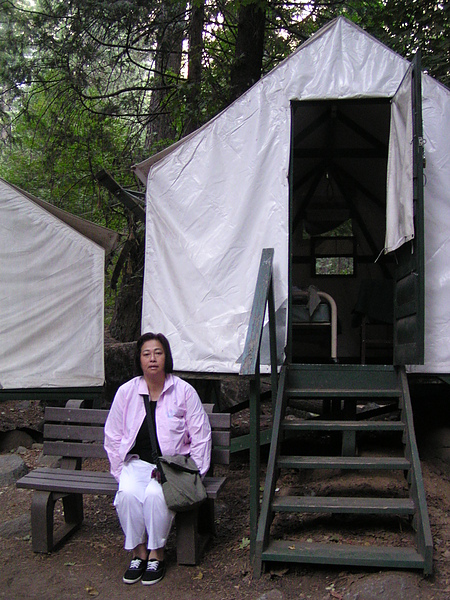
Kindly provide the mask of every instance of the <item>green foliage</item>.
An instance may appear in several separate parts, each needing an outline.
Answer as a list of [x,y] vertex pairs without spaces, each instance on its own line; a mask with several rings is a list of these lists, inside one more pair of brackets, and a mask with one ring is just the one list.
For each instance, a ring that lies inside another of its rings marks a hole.
[[450,11],[448,2],[444,0],[411,0],[407,2],[399,0],[385,0],[386,8],[384,15],[383,26],[384,33],[380,34],[380,38],[385,40],[392,48],[405,57],[410,58],[420,49],[422,56],[422,68],[446,85],[450,86],[450,46],[449,42],[450,26]]
[[236,43],[244,15],[250,16],[249,5],[254,6],[265,13],[265,41],[262,59],[262,76],[268,72],[329,20],[344,15],[408,59],[420,48],[424,69],[449,86],[449,4],[441,0],[242,0],[193,0],[196,7],[204,8],[203,42],[200,81],[188,77],[188,32],[194,12],[188,0],[5,0],[0,4],[0,176],[42,198],[76,214],[125,233],[127,241],[136,240],[138,248],[131,259],[118,260],[117,284],[133,286],[135,282],[129,275],[135,271],[140,276],[143,238],[132,216],[95,182],[95,174],[103,167],[124,187],[135,188],[138,184],[130,170],[130,166],[161,150],[189,131],[189,124],[201,125],[226,107],[230,97],[231,72],[243,56],[236,56]]
[[129,150],[130,133],[123,124],[111,118],[100,116],[93,117],[91,113],[82,110],[74,103],[72,107],[66,100],[41,93],[34,94],[31,86],[26,110],[11,115],[12,119],[9,124],[10,133],[0,146],[0,176],[39,197],[75,214],[106,226],[123,229],[123,211],[106,202],[95,184],[95,174],[103,167],[121,174],[123,179],[131,181],[129,166],[132,156]]
[[[203,124],[228,104],[230,76],[241,8],[251,3],[266,9],[266,29],[262,73],[267,73],[326,22],[340,15],[345,15],[408,58],[418,49],[422,50],[424,68],[448,84],[448,8],[438,0],[417,0],[407,3],[396,0],[306,0],[289,2],[274,0],[221,0],[205,2],[205,17],[201,84],[193,93],[183,65],[187,64],[186,55],[182,56],[180,72],[158,59],[163,33],[176,25],[186,36],[190,14],[190,5],[179,0],[72,0],[68,2],[60,0],[19,0],[15,3],[3,2],[0,6],[0,80],[2,84],[2,175],[51,201],[105,222],[109,219],[95,210],[96,202],[85,200],[97,196],[93,176],[98,168],[105,167],[116,177],[134,182],[127,173],[130,165],[163,148],[184,133],[185,125],[195,112],[196,122]],[[172,134],[165,131],[155,135],[153,128],[160,112],[172,123]],[[165,48],[168,57],[174,49]],[[158,93],[159,101],[152,103]]]

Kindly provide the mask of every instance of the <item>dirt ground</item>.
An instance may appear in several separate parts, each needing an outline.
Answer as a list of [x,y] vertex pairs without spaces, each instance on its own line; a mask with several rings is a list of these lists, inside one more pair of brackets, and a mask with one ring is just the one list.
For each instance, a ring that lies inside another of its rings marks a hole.
[[[101,598],[112,600],[127,597],[138,600],[150,597],[166,600],[182,599],[191,600],[277,600],[300,599],[323,600],[373,600],[381,598],[389,600],[447,600],[450,596],[450,464],[427,436],[420,443],[425,484],[434,543],[434,571],[432,576],[424,577],[421,572],[276,565],[269,569],[257,580],[252,577],[249,559],[249,479],[248,458],[245,454],[233,456],[232,464],[226,468],[227,483],[217,507],[217,534],[199,565],[194,567],[177,566],[173,532],[167,547],[168,570],[165,579],[155,586],[125,585],[120,581],[129,561],[127,553],[122,549],[123,537],[110,497],[85,496],[85,520],[81,529],[56,552],[46,555],[33,553],[31,546],[30,511],[32,491],[19,490],[13,485],[0,488],[0,597],[12,600],[47,600]],[[345,486],[348,482],[336,472],[325,476],[287,482],[289,486],[306,487],[312,494],[334,485]],[[389,545],[397,537],[409,536],[408,529],[401,524],[372,529],[368,522],[369,542]],[[0,403],[2,425],[17,421],[16,408],[8,403]],[[26,450],[21,456],[29,468],[35,467],[41,451],[37,446]],[[42,417],[40,406],[34,405],[26,418],[21,414],[20,419],[29,428]],[[433,431],[445,447],[447,430],[441,419]],[[339,521],[335,521],[331,539],[338,543],[343,535]],[[318,524],[313,536],[320,540],[322,524]],[[402,486],[403,482],[395,481],[390,486]],[[284,523],[275,523],[275,527],[282,527]],[[359,483],[362,487],[366,484],[362,478]],[[284,526],[293,527],[288,521]]]

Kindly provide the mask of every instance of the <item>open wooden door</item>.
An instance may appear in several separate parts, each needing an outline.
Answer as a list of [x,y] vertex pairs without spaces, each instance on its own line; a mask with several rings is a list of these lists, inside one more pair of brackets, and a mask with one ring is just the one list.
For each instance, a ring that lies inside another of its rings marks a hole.
[[[424,283],[425,275],[424,252],[423,159],[421,74],[420,56],[416,55],[410,68],[392,101],[391,136],[397,136],[397,152],[409,155],[393,158],[392,164],[396,166],[398,173],[388,167],[388,195],[396,187],[397,196],[395,200],[400,204],[400,220],[406,219],[399,227],[397,234],[398,246],[394,249],[397,262],[395,277],[394,306],[394,365],[424,364]],[[389,146],[395,152],[395,142]],[[404,141],[402,145],[398,143],[399,139]],[[409,220],[409,227],[404,223]]]

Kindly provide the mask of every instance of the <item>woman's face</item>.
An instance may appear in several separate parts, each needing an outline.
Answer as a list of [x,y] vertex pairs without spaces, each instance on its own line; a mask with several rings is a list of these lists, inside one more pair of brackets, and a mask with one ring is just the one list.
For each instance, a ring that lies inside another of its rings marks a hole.
[[140,362],[144,376],[154,377],[157,375],[165,374],[165,354],[163,346],[157,339],[153,340],[149,340],[144,343],[141,349]]

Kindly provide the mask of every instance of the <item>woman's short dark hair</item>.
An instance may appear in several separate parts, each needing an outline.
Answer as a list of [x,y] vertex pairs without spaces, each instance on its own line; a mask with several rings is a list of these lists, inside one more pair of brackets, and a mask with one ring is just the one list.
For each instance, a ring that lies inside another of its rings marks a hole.
[[160,342],[163,347],[165,355],[165,364],[164,369],[166,374],[173,373],[173,359],[170,345],[166,337],[161,333],[146,332],[137,340],[135,355],[135,367],[138,375],[143,375],[143,373],[140,360],[142,348],[145,342],[152,340],[156,340]]

